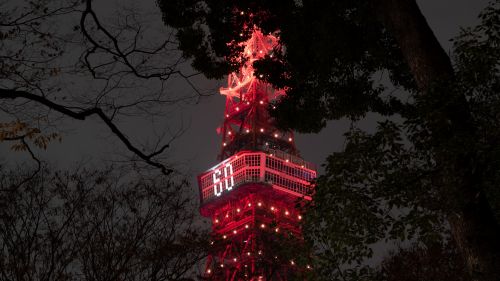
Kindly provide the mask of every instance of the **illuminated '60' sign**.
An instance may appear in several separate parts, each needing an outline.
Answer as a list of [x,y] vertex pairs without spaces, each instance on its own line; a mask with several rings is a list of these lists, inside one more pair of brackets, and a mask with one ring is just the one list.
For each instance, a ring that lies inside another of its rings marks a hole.
[[[213,174],[214,194],[217,196],[221,196],[222,193],[224,189],[229,191],[233,189],[234,183],[233,172],[233,168],[231,163],[228,163],[223,167],[215,170]],[[221,181],[222,176],[223,174],[224,181]],[[220,170],[222,169],[223,171]]]

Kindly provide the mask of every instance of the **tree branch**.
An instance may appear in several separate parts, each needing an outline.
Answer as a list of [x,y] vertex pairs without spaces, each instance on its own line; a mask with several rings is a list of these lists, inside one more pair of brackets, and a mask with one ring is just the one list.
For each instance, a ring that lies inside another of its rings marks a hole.
[[14,99],[21,98],[36,102],[65,115],[78,120],[86,120],[86,118],[93,115],[97,115],[106,125],[120,140],[127,148],[128,150],[132,152],[148,164],[161,170],[163,174],[167,175],[173,172],[173,170],[160,163],[156,162],[152,158],[165,150],[169,146],[167,145],[162,147],[160,152],[154,152],[148,155],[145,154],[133,145],[124,134],[100,108],[96,107],[84,109],[78,112],[72,110],[62,105],[53,102],[44,97],[29,93],[24,91],[20,91],[9,89],[0,89],[0,99]]

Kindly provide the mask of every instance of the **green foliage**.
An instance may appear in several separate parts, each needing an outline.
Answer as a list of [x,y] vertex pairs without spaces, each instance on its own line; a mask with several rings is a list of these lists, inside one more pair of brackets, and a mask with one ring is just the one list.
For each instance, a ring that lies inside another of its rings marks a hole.
[[[496,1],[481,15],[482,23],[477,28],[464,30],[456,39],[454,56],[455,60],[456,80],[436,85],[428,95],[413,95],[411,100],[401,112],[402,121],[382,121],[372,135],[355,129],[346,134],[346,144],[344,150],[328,157],[325,174],[318,179],[317,192],[306,219],[306,233],[311,241],[317,241],[319,252],[316,266],[327,280],[362,280],[370,277],[369,266],[359,261],[372,257],[374,242],[414,240],[430,246],[449,234],[445,218],[463,204],[455,195],[465,173],[470,174],[476,184],[485,190],[498,218],[500,193],[498,186],[500,179],[499,145],[500,137],[499,92],[500,64],[498,47],[500,26],[500,2]],[[473,124],[454,124],[449,120],[466,120],[466,114],[472,115]],[[345,273],[349,269],[359,273],[352,279],[346,278]],[[460,105],[465,95],[467,108]],[[332,270],[331,264],[341,265],[339,269]],[[474,134],[462,128],[473,128]],[[410,259],[406,267],[414,266]],[[463,159],[475,159],[469,163]],[[463,162],[464,167],[455,165]]]
[[500,10],[500,1],[493,1],[480,15],[481,24],[473,28],[463,29],[461,33],[454,41],[454,57],[456,64],[458,87],[466,96],[474,118],[476,126],[480,132],[474,140],[475,144],[475,151],[478,156],[478,168],[480,172],[484,187],[496,212],[497,218],[500,222],[500,190],[498,186],[500,179],[500,127]]
[[[435,203],[441,201],[436,192],[434,178],[436,167],[429,155],[422,154],[404,140],[402,126],[389,121],[379,123],[376,133],[370,135],[359,130],[353,130],[346,135],[347,141],[344,151],[328,156],[325,175],[318,177],[314,200],[308,211],[305,224],[306,236],[317,244],[317,249],[324,249],[319,251],[315,266],[326,280],[344,280],[346,271],[357,276],[354,280],[370,276],[371,270],[366,264],[366,259],[373,257],[373,244],[414,239],[420,239],[428,242],[437,240],[443,229],[444,216],[437,212],[441,207]],[[331,264],[337,264],[338,268],[331,268]]]
[[456,247],[452,242],[441,244],[437,243],[424,247],[415,244],[410,247],[404,248],[400,248],[384,259],[380,268],[376,274],[374,280],[395,281],[403,280],[408,281],[430,280],[449,281],[465,281],[470,279],[466,270],[465,264]]

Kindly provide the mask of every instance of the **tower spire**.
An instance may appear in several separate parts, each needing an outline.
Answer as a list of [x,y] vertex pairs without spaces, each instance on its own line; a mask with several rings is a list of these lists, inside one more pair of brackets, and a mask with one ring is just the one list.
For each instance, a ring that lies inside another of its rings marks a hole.
[[241,150],[259,150],[278,149],[293,154],[297,154],[292,131],[283,131],[276,128],[274,120],[270,116],[268,110],[270,104],[285,94],[283,89],[275,89],[255,76],[253,63],[267,56],[272,56],[278,41],[274,35],[264,35],[259,29],[255,29],[250,39],[243,43],[244,47],[241,57],[245,62],[239,70],[228,75],[227,86],[220,89],[220,93],[226,97],[226,105],[223,126],[218,130],[222,135],[222,148],[219,156],[220,161]]
[[203,275],[204,280],[244,281],[287,280],[291,276],[310,269],[310,265],[298,263],[297,257],[290,256],[289,248],[299,248],[304,245],[300,228],[301,212],[295,208],[299,200],[310,200],[314,187],[310,181],[316,177],[316,169],[313,165],[301,159],[296,152],[292,131],[278,130],[268,111],[271,104],[285,94],[283,90],[276,89],[256,77],[253,66],[255,61],[271,55],[279,40],[272,35],[265,35],[259,30],[255,28],[250,39],[245,42],[242,56],[244,63],[238,71],[228,75],[228,86],[220,89],[220,93],[226,96],[226,103],[224,121],[219,131],[222,135],[222,147],[219,157],[222,162],[198,176],[200,196],[200,211],[203,216],[210,217],[212,221],[212,235],[211,248]]

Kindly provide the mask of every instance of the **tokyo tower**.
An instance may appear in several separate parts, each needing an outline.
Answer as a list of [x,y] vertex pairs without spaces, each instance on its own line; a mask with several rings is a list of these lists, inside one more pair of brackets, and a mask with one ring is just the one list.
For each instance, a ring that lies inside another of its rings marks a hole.
[[265,35],[255,28],[250,39],[243,43],[245,63],[238,72],[229,74],[227,87],[221,88],[220,93],[226,96],[226,103],[223,125],[217,130],[223,136],[220,157],[221,162],[198,176],[201,206],[200,211],[203,216],[211,218],[213,225],[211,247],[203,275],[203,280],[222,280],[226,281],[249,280],[288,280],[293,276],[303,271],[310,269],[309,265],[300,262],[289,253],[303,244],[300,226],[301,215],[296,206],[305,200],[310,200],[313,189],[311,182],[316,176],[316,170],[314,166],[300,158],[295,147],[293,132],[278,130],[268,111],[269,107],[284,94],[284,90],[278,90],[254,76],[253,62],[267,56],[272,56],[273,49],[277,43],[277,38],[272,35]]

